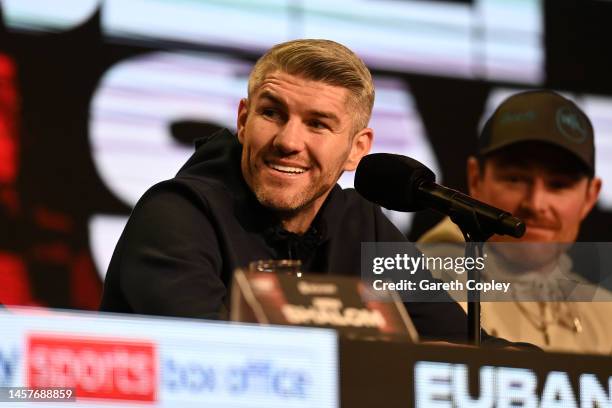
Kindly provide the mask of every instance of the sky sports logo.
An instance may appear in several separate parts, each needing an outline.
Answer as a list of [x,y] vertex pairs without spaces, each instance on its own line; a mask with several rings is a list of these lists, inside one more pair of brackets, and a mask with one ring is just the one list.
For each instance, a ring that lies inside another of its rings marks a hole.
[[28,387],[74,387],[78,398],[148,402],[155,402],[158,375],[156,349],[154,343],[143,341],[126,341],[109,338],[98,338],[55,336],[43,334],[33,334],[28,337],[26,345],[26,378]]
[[24,309],[23,313],[0,313],[0,325],[6,333],[0,337],[0,387],[40,389],[71,388],[76,396],[76,406],[92,405],[178,407],[222,406],[295,407],[338,407],[338,386],[337,335],[329,330],[312,330],[301,328],[279,328],[274,330],[244,325],[124,317],[82,316],[78,314],[32,311]]
[[[273,404],[291,401],[306,405],[314,396],[314,379],[308,369],[265,359],[235,359],[235,353],[227,359],[189,353],[177,345],[173,352],[161,355],[158,345],[150,341],[146,341],[99,337],[73,336],[37,333],[26,336],[23,362],[19,350],[0,350],[0,378],[5,386],[27,386],[33,388],[47,388],[58,387],[75,388],[78,400],[87,399],[143,403],[168,403],[184,401],[199,401],[206,402],[221,401],[242,403],[253,398],[264,398]],[[17,373],[23,363],[25,384],[16,384]]]

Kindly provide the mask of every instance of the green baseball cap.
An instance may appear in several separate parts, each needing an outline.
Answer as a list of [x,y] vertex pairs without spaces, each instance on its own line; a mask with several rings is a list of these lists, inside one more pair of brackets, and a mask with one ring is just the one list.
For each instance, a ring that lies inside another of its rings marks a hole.
[[485,124],[478,141],[478,151],[480,155],[485,155],[516,143],[534,141],[549,143],[557,146],[576,156],[586,167],[590,175],[594,175],[595,163],[594,130],[591,122],[584,112],[572,101],[552,91],[546,90],[534,90],[514,94],[502,102]]

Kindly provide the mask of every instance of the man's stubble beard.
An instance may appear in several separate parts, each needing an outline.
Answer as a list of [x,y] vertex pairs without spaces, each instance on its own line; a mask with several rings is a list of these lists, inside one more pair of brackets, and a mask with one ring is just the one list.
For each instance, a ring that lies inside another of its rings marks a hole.
[[[241,160],[241,170],[245,181],[261,205],[280,214],[281,218],[290,217],[314,203],[317,199],[331,191],[343,173],[343,169],[339,170],[335,177],[326,177],[332,172],[325,174],[321,174],[320,180],[332,180],[332,182],[327,184],[322,185],[318,190],[314,188],[318,181],[311,182],[285,205],[279,205],[276,199],[279,195],[267,190],[262,181],[256,176],[259,172],[255,163],[258,163],[258,159],[251,156],[251,160],[246,161],[244,156],[250,154],[244,149]],[[261,159],[258,165],[265,166],[265,160]],[[250,177],[245,177],[246,172]]]
[[296,194],[288,200],[283,199],[283,192],[277,193],[268,189],[259,182],[255,182],[255,185],[251,187],[259,203],[263,206],[277,212],[282,216],[291,216],[310,206],[319,198],[328,192],[334,186],[322,186],[320,189],[316,190],[313,185],[309,185],[304,189]]

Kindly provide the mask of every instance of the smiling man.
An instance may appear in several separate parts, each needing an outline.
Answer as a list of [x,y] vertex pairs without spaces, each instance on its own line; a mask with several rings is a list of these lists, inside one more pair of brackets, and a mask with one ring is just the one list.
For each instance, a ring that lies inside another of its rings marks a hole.
[[[254,84],[249,86],[251,97],[240,101],[238,116],[238,138],[243,147],[241,169],[245,180],[261,204],[277,211],[285,229],[297,233],[305,232],[343,171],[355,169],[359,161],[369,150],[372,142],[373,132],[359,116],[354,120],[351,108],[359,104],[356,99],[360,96],[364,99],[361,103],[371,108],[373,101],[373,89],[368,90],[369,95],[352,95],[348,89],[340,86],[341,81],[336,85],[305,78],[276,70],[267,74],[257,72],[252,76]],[[369,111],[362,114],[369,116]]]
[[[196,151],[173,179],[155,185],[139,200],[117,245],[106,276],[101,310],[118,312],[190,317],[217,318],[229,307],[228,289],[234,269],[262,259],[300,259],[303,271],[359,276],[361,242],[382,241],[405,241],[404,235],[394,227],[377,206],[365,200],[352,189],[342,190],[336,183],[342,172],[354,170],[362,157],[370,150],[374,131],[367,127],[374,102],[374,88],[370,72],[354,53],[340,44],[325,40],[296,40],[275,46],[258,60],[249,78],[248,97],[239,102],[237,117],[237,136],[225,130],[196,141]],[[466,342],[466,316],[455,302],[407,304],[408,311],[422,338]],[[421,271],[425,278],[432,278],[428,271]]]
[[[526,234],[520,239],[495,235],[490,240],[487,264],[484,279],[502,279],[512,283],[515,302],[486,302],[482,304],[482,325],[490,333],[514,341],[525,341],[549,350],[611,354],[612,350],[612,328],[609,317],[612,313],[612,302],[589,302],[586,297],[577,302],[554,301],[566,297],[560,282],[589,287],[587,282],[572,269],[572,263],[565,251],[576,239],[582,222],[595,205],[603,182],[594,175],[595,165],[594,133],[590,120],[576,104],[554,92],[542,90],[518,93],[505,100],[487,121],[479,139],[477,156],[467,159],[467,176],[470,193],[473,197],[511,213],[526,222]],[[463,242],[463,235],[447,217],[418,241],[423,244],[446,242]],[[435,274],[442,279],[454,279],[458,276]],[[601,296],[608,297],[604,290],[598,290]],[[435,246],[425,245],[423,251]]]

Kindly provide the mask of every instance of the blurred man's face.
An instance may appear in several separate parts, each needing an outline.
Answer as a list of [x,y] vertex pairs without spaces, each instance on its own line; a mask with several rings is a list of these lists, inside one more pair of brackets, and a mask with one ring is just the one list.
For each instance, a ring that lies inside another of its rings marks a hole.
[[[471,195],[477,199],[509,212],[526,222],[526,233],[519,242],[558,243],[570,243],[575,241],[581,223],[594,206],[601,187],[601,180],[597,178],[591,179],[579,171],[574,157],[559,148],[540,143],[528,142],[507,147],[487,160],[481,173],[475,158],[471,158],[468,164],[468,179]],[[528,254],[527,246],[523,246],[520,254],[515,254],[516,259],[534,257],[543,259],[552,252],[553,245],[532,245]],[[494,236],[490,241],[507,242],[518,242],[519,240],[506,236]]]
[[370,149],[372,138],[372,129],[364,129],[353,135],[354,111],[347,102],[349,94],[347,89],[277,71],[267,75],[250,100],[241,100],[238,115],[238,137],[243,146],[241,166],[244,178],[262,204],[291,217],[312,219],[344,170],[355,170],[359,161]]

